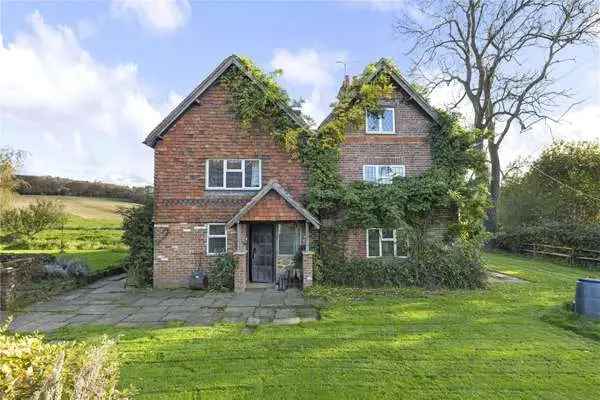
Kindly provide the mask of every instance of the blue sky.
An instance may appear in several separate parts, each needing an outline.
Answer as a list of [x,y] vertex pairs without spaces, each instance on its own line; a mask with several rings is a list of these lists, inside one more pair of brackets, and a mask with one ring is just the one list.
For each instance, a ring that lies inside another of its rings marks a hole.
[[[0,0],[0,147],[8,146],[29,152],[22,172],[134,184],[152,183],[152,151],[139,143],[153,126],[224,58],[233,53],[248,55],[266,70],[284,68],[281,84],[294,96],[306,99],[305,110],[318,121],[325,115],[344,74],[338,60],[349,61],[349,73],[358,73],[364,65],[381,57],[393,57],[403,71],[409,70],[410,60],[403,54],[407,45],[393,35],[393,18],[404,6],[402,2],[224,2],[189,2],[185,0],[153,2],[135,0],[96,2],[17,2]],[[574,109],[561,126],[539,126],[524,138],[516,135],[505,142],[504,163],[518,156],[535,154],[554,137],[595,138],[600,121],[600,63],[597,50],[586,49],[573,54],[577,61],[566,69],[561,85],[572,88],[583,103]],[[441,91],[432,96],[435,103],[441,105],[449,92]]]

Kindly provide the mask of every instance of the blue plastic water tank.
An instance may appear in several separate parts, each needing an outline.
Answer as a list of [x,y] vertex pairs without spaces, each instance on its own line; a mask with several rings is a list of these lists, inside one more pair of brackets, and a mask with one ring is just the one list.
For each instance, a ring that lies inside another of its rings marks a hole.
[[590,279],[579,279],[576,286],[575,307],[575,312],[582,315],[595,318],[600,318],[600,280]]

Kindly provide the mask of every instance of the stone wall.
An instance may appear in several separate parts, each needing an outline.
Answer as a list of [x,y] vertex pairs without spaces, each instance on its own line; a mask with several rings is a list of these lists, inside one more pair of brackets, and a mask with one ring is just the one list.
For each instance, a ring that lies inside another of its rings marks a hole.
[[40,269],[46,258],[44,257],[26,257],[22,258],[4,257],[0,261],[0,310],[7,310],[17,298],[19,294],[19,290],[26,285],[32,280],[32,276],[36,274]]

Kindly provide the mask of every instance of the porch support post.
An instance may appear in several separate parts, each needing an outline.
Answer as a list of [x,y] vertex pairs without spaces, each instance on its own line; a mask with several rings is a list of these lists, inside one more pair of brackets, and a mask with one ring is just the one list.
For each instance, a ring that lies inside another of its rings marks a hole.
[[237,266],[234,273],[234,292],[239,293],[246,291],[247,279],[247,251],[238,251],[234,253],[237,262]]
[[305,251],[308,252],[310,251],[310,230],[308,221],[306,221],[305,224]]
[[236,227],[237,246],[236,252],[238,253],[242,251],[241,244],[241,231],[240,224],[241,223],[237,222]]
[[303,288],[307,288],[313,286],[313,261],[314,253],[309,251],[304,251],[302,254],[303,276]]

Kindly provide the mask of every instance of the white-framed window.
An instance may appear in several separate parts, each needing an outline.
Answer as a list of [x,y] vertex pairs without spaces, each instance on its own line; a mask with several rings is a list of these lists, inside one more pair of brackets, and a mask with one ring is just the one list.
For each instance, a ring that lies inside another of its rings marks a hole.
[[219,223],[212,223],[207,225],[207,255],[219,255],[227,252],[227,234],[225,224]]
[[206,161],[206,189],[231,190],[257,190],[261,188],[262,172],[262,164],[260,159],[211,159]]
[[279,255],[294,256],[301,250],[302,230],[299,224],[293,223],[283,223],[277,225],[277,254]]
[[371,258],[384,257],[406,257],[408,254],[408,242],[405,235],[402,235],[403,231],[390,228],[370,228],[366,230],[366,243],[367,257]]
[[367,182],[386,184],[392,183],[393,178],[397,176],[405,177],[405,165],[363,165],[363,180]]
[[395,113],[394,108],[383,108],[381,111],[376,113],[367,111],[365,119],[366,133],[377,134],[395,134]]

